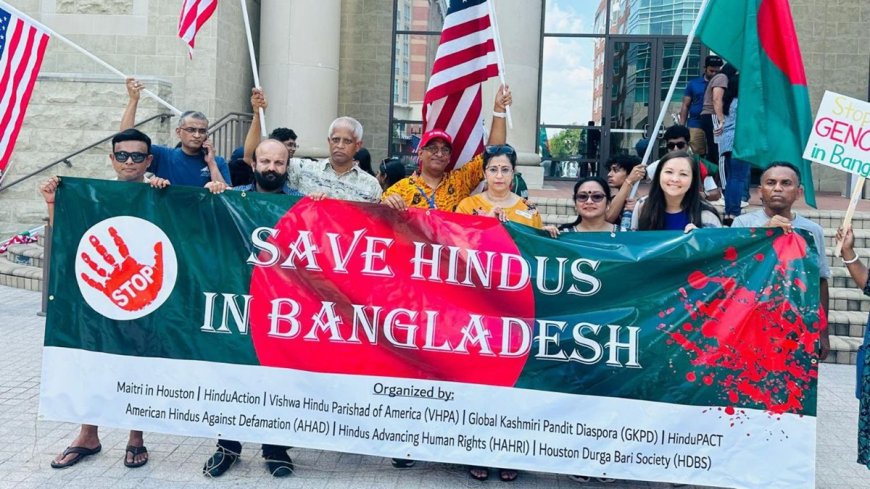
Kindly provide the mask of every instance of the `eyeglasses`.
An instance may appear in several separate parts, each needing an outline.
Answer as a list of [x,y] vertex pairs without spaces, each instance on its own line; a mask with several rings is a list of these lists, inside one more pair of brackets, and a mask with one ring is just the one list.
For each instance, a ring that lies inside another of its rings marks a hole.
[[512,173],[513,169],[509,167],[502,167],[490,166],[485,169],[487,174],[493,175],[497,175],[501,174],[504,175],[508,175]]
[[590,200],[595,203],[599,203],[603,201],[607,196],[603,193],[579,193],[575,195],[575,201],[580,202],[585,202]]
[[670,150],[678,149],[682,150],[682,149],[686,148],[687,144],[686,142],[668,142],[666,145],[667,149]]
[[132,159],[132,162],[138,164],[144,162],[148,156],[148,154],[139,152],[134,152],[130,153],[125,151],[118,151],[113,153],[114,159],[120,163],[125,163],[128,159]]
[[285,143],[285,146],[292,149],[298,149],[298,144],[294,142],[295,143]]
[[485,152],[491,156],[502,155],[511,155],[515,154],[514,148],[509,145],[490,145],[485,147]]
[[429,146],[425,146],[423,149],[434,155],[439,154],[446,156],[450,156],[452,151],[451,147],[447,146],[437,146],[431,145]]
[[182,127],[181,130],[189,134],[207,135],[208,131],[208,130],[204,128]]

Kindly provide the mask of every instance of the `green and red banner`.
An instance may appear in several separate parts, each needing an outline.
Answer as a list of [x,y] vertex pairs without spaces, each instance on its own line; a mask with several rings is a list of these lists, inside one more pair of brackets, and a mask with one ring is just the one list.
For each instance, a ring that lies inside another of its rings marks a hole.
[[40,408],[42,418],[195,436],[227,438],[383,456],[620,478],[735,487],[812,487],[814,482],[817,342],[819,327],[818,270],[811,238],[767,229],[697,230],[692,232],[570,233],[556,240],[537,230],[484,217],[413,210],[399,213],[384,206],[240,192],[215,195],[191,186],[157,190],[142,184],[64,178],[57,194]]
[[776,161],[787,161],[799,167],[807,204],[815,207],[814,186],[810,162],[803,159],[802,155],[811,131],[813,120],[804,66],[788,0],[708,0],[709,4],[698,28],[697,35],[705,45],[740,70],[739,104],[735,134],[734,156],[750,162],[756,167],[763,168]]

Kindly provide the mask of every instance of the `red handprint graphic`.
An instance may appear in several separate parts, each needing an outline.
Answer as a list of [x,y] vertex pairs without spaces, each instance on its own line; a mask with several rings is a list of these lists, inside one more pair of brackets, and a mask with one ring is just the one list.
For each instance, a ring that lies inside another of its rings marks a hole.
[[113,256],[96,236],[92,235],[87,238],[89,242],[104,261],[112,268],[108,272],[94,262],[92,258],[85,252],[81,252],[81,258],[103,281],[99,281],[92,278],[85,273],[81,273],[81,277],[86,284],[92,288],[103,293],[107,297],[118,307],[127,311],[138,311],[152,303],[157,297],[163,285],[163,244],[159,240],[154,246],[154,262],[152,266],[141,264],[131,257],[127,245],[115,228],[110,226],[107,231],[112,238],[118,251],[119,261]]

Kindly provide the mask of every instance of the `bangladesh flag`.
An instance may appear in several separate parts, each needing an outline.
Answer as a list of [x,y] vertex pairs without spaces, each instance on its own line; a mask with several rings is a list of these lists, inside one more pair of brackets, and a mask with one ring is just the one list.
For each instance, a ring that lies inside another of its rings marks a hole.
[[806,76],[788,0],[712,0],[699,25],[697,34],[704,44],[740,70],[740,105],[737,117],[734,156],[749,161],[755,166],[763,168],[774,161],[789,161],[800,169],[807,204],[816,207],[810,162],[803,159],[802,154],[810,133],[813,119],[810,107]]

